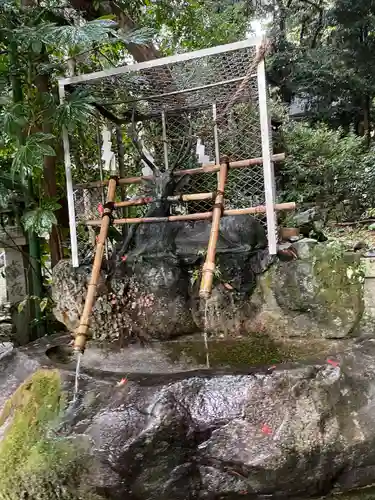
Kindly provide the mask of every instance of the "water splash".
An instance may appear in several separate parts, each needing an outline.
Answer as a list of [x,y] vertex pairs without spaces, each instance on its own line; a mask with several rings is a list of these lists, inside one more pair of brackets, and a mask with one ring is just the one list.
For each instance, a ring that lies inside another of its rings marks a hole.
[[210,367],[209,347],[208,342],[208,329],[209,325],[208,320],[208,310],[209,306],[208,301],[207,299],[204,299],[204,323],[203,336],[205,349],[206,359],[206,367],[210,369]]
[[80,371],[80,367],[82,355],[82,353],[78,353],[77,355],[76,362],[75,382],[73,401],[74,402],[76,401],[79,389],[79,383]]

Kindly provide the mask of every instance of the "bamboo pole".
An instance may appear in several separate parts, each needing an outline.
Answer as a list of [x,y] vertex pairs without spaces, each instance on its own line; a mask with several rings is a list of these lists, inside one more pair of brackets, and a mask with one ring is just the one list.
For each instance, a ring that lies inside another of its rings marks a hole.
[[102,218],[100,225],[101,227],[97,243],[97,245],[91,276],[88,288],[83,311],[80,319],[80,323],[75,335],[73,350],[77,352],[83,353],[86,345],[89,327],[89,320],[96,297],[97,287],[99,279],[106,240],[110,224],[113,207],[111,204],[115,201],[117,180],[113,178],[109,180],[107,196],[107,206],[105,206]]
[[[214,198],[215,194],[212,192],[208,193],[197,193],[171,196],[167,197],[167,201],[172,202],[184,202],[202,200],[210,200]],[[158,201],[151,197],[141,197],[136,199],[117,202],[114,205],[115,209],[123,207],[135,206],[144,205]]]
[[206,259],[202,271],[202,276],[199,296],[204,299],[208,299],[212,290],[213,278],[215,270],[215,264],[216,250],[220,227],[221,216],[224,210],[224,192],[227,178],[229,163],[229,159],[227,159],[226,163],[223,163],[219,173],[217,193],[214,206],[212,212],[212,222],[210,235],[208,245]]
[[[212,217],[212,211],[192,214],[180,215],[161,217],[128,218],[118,219],[114,219],[113,224],[116,225],[130,224],[151,223],[177,222],[180,221],[205,220],[210,220]],[[253,215],[265,213],[267,208],[263,205],[241,209],[228,209],[224,211],[222,216]],[[296,206],[295,202],[289,202],[274,205],[275,211],[288,211],[295,210]],[[101,220],[90,220],[85,223],[88,226],[101,226]]]
[[[177,170],[173,172],[173,175],[179,177],[185,175],[193,175],[205,173],[214,173],[220,171],[220,165],[205,164],[201,167],[192,169],[182,170]],[[229,164],[229,168],[245,168],[256,165],[263,165],[263,157],[261,157],[231,162]],[[144,181],[153,180],[153,176],[143,176],[139,177],[120,178],[117,185],[132,184],[138,184]],[[76,189],[82,189],[97,188],[108,185],[108,179],[103,181],[95,181],[81,184],[77,184],[73,187]],[[271,162],[279,162],[285,160],[285,156],[284,152],[279,154],[276,154],[271,157]]]

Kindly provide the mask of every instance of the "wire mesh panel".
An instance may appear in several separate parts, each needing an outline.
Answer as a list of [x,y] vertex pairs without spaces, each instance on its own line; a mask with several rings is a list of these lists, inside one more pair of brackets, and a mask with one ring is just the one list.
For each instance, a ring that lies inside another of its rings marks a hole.
[[[256,56],[259,38],[238,43],[128,66],[63,80],[60,84],[66,94],[74,92],[89,96],[98,110],[98,117],[85,131],[81,141],[79,134],[71,134],[71,156],[73,184],[105,178],[114,173],[122,177],[151,175],[155,169],[172,171],[192,169],[204,165],[217,164],[225,154],[232,161],[262,157],[262,129],[260,115],[260,102],[266,98],[259,95],[259,68]],[[246,168],[229,170],[225,195],[226,208],[244,208],[265,204],[265,191],[263,165],[257,165]],[[75,222],[80,228],[85,219],[98,218],[97,207],[103,200],[103,189],[80,189],[75,190]],[[214,193],[217,187],[217,173],[205,173],[189,177],[183,189],[183,193]],[[193,213],[212,210],[213,200],[183,203],[171,206],[171,213]],[[91,246],[94,235],[83,229],[79,229],[77,237],[81,260],[87,253],[86,248]],[[143,195],[144,185],[140,183],[118,189],[118,198],[129,199]],[[147,211],[147,207],[139,206],[122,210],[120,216],[143,216]]]

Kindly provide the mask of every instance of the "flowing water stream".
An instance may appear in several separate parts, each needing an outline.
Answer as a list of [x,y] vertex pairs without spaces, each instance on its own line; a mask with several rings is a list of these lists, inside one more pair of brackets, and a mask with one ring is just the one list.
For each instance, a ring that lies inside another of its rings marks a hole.
[[208,335],[208,300],[206,299],[202,299],[204,303],[204,321],[203,336],[205,349],[206,359],[206,367],[210,369],[210,359],[209,354]]
[[82,357],[82,353],[77,353],[76,360],[75,382],[73,401],[74,402],[76,401],[79,389],[79,384],[80,370],[80,366]]

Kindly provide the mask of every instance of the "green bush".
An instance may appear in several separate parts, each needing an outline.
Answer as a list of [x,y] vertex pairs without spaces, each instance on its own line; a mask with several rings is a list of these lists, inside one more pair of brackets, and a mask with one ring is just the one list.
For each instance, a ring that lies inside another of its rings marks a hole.
[[279,192],[283,201],[294,201],[298,203],[313,203],[331,209],[331,215],[335,214],[339,218],[346,218],[359,217],[368,209],[375,207],[375,148],[368,148],[365,138],[358,136],[352,132],[346,134],[341,130],[332,130],[327,125],[321,124],[313,127],[305,123],[297,122],[290,122],[282,127],[281,136],[283,147],[286,153],[286,160],[279,173]]

